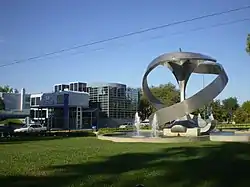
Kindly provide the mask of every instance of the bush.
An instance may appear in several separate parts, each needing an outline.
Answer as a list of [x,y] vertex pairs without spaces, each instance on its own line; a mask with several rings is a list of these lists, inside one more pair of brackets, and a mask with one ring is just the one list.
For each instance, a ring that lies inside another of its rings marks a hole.
[[130,127],[126,128],[101,128],[98,130],[98,134],[108,134],[116,132],[130,132],[134,130],[134,128],[133,127]]
[[7,120],[0,121],[0,124],[11,125],[22,125],[23,123],[21,120],[17,119],[5,119]]
[[[116,132],[131,132],[135,130],[135,127],[133,126],[125,128],[101,128],[98,130],[98,134],[108,134]],[[142,130],[151,130],[151,127],[149,126],[143,126],[139,128]]]
[[97,135],[91,131],[75,131],[71,132],[67,131],[58,131],[56,132],[33,132],[29,133],[25,132],[18,132],[4,133],[0,134],[4,137],[10,137],[10,139],[15,138],[13,137],[18,137],[19,140],[28,139],[33,140],[31,139],[36,139],[38,137],[53,137],[51,136],[60,137],[94,137]]
[[58,131],[56,132],[49,132],[50,135],[55,136],[61,136],[65,137],[63,136],[74,137],[94,137],[97,135],[91,131],[73,131],[71,132],[67,131],[69,132],[61,131],[63,132]]

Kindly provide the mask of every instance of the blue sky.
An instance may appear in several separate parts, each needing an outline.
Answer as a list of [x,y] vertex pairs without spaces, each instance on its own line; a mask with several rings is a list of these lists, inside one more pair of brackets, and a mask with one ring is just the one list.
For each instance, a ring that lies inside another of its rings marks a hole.
[[[250,31],[250,22],[243,22],[209,29],[210,26],[246,18],[250,18],[250,9],[170,27],[114,41],[96,45],[45,58],[11,66],[0,68],[0,85],[7,84],[18,89],[25,87],[28,92],[42,92],[51,91],[54,84],[76,81],[89,82],[119,82],[136,87],[140,87],[143,74],[148,64],[155,58],[163,53],[176,51],[181,47],[183,51],[200,52],[216,58],[225,68],[229,77],[229,83],[219,98],[223,98],[231,96],[237,96],[240,102],[250,99],[250,81],[249,68],[250,58],[245,51],[246,36]],[[2,0],[0,4],[0,65],[58,50],[131,32],[172,22],[239,7],[249,5],[250,0],[191,0],[187,1],[163,0],[145,0],[141,1],[127,0],[109,0],[105,1],[95,0],[71,0],[46,0],[40,1],[26,0],[22,1],[8,0]],[[149,77],[149,84],[156,85],[170,81],[175,84],[175,79],[166,67],[159,67]],[[187,93],[188,97],[202,88],[202,76],[193,74],[188,85]],[[205,83],[208,84],[215,76],[205,76]],[[191,31],[204,26],[207,29],[194,32]]]

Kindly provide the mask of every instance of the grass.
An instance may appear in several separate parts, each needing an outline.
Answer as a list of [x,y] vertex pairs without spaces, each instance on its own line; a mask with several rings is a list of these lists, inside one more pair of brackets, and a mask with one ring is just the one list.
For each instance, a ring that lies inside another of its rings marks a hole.
[[113,186],[118,187],[132,187],[138,184],[142,183],[147,187],[177,187],[181,186],[200,187],[216,186],[220,187],[225,186],[248,186],[250,180],[248,171],[250,167],[250,144],[236,143],[223,143],[203,142],[179,144],[154,144],[132,143],[115,143],[106,141],[102,141],[92,137],[86,138],[66,138],[51,140],[37,140],[25,142],[0,143],[0,187],[24,187],[48,187],[52,186],[61,187],[74,187],[78,186],[91,187]]

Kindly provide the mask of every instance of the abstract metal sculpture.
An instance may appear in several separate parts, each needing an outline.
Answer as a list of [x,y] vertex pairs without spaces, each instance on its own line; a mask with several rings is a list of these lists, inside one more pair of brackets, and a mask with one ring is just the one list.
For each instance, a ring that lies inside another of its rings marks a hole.
[[[176,52],[172,53],[164,54],[155,59],[149,64],[145,73],[143,77],[142,87],[145,95],[156,109],[157,109],[156,113],[158,120],[159,125],[163,125],[169,122],[173,122],[169,127],[178,132],[185,131],[186,128],[192,128],[197,127],[201,129],[201,132],[208,132],[211,128],[211,120],[208,122],[196,117],[196,121],[194,116],[189,114],[202,107],[213,100],[225,87],[228,81],[228,77],[221,64],[217,63],[216,64],[216,60],[208,56],[197,53],[185,52]],[[155,97],[151,92],[148,86],[147,79],[148,74],[155,68],[160,65],[167,66],[171,70],[175,77],[179,85],[180,91],[180,102],[175,104],[171,106],[167,106]],[[186,99],[185,94],[186,86],[190,76],[193,72],[201,74],[214,74],[218,75],[211,83],[201,90],[192,96]]]

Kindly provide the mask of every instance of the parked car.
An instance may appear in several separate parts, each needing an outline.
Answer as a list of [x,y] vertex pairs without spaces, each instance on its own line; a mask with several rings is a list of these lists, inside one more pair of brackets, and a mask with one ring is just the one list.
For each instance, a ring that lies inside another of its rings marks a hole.
[[28,126],[26,125],[21,128],[15,129],[14,132],[29,132],[27,133],[36,132],[46,132],[47,130],[47,128],[39,124],[33,124]]
[[122,129],[127,128],[133,127],[133,123],[129,122],[122,124],[118,127],[120,128],[124,128]]

